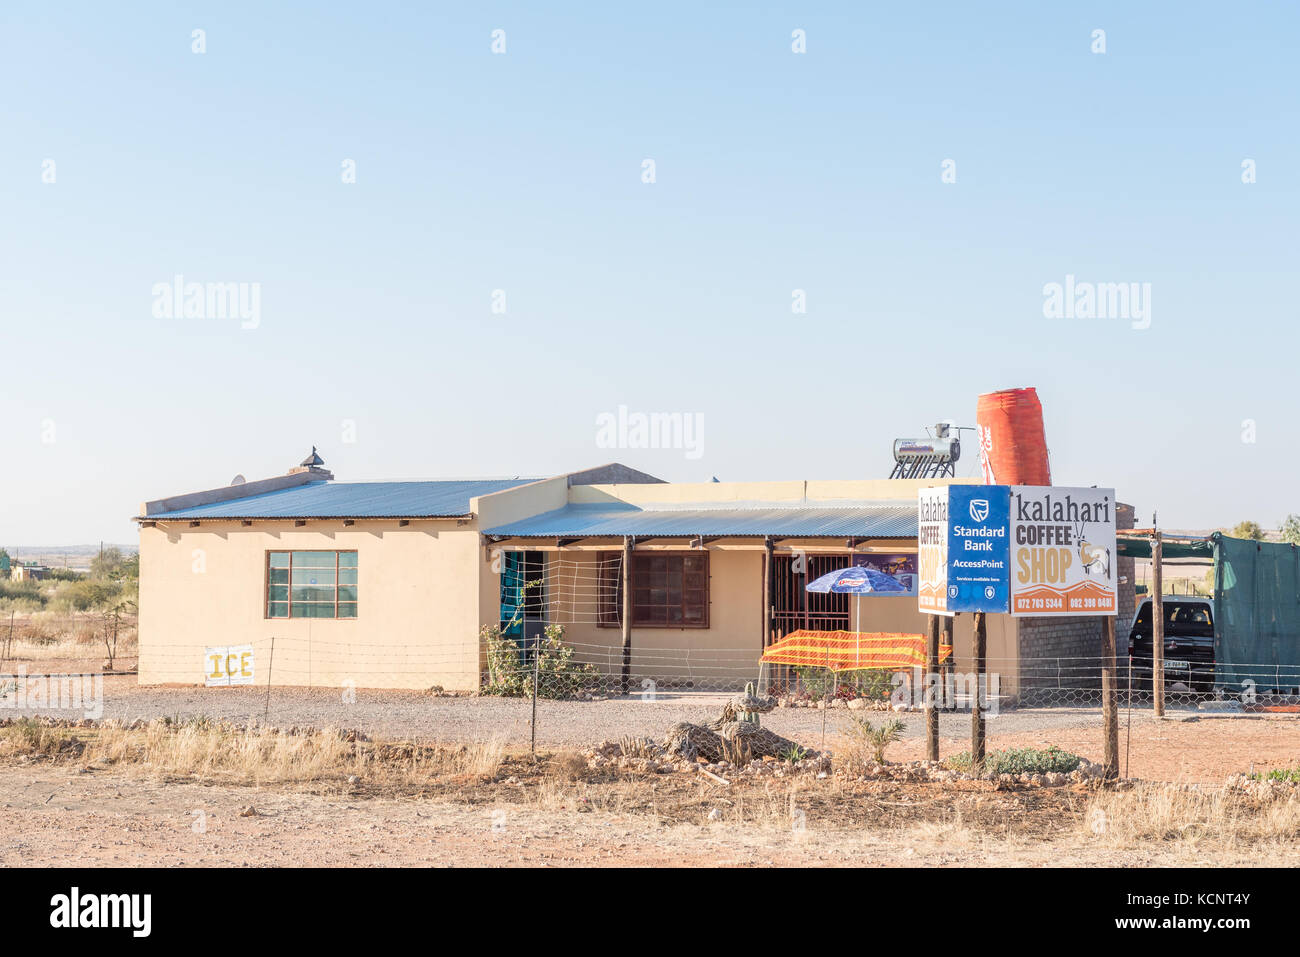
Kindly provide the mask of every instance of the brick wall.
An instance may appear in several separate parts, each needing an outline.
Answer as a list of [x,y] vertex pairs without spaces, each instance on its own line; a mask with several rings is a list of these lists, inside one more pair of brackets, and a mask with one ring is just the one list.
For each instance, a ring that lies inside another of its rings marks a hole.
[[1096,617],[1037,617],[1018,619],[1019,683],[1021,704],[1045,703],[1066,704],[1072,698],[1081,699],[1086,696],[1070,693],[1079,689],[1100,689],[1101,619]]
[[[1116,621],[1116,634],[1117,656],[1122,660],[1127,658],[1129,631],[1136,608],[1135,575],[1135,560],[1131,558],[1120,558],[1117,563],[1118,585],[1118,607]],[[1117,503],[1117,529],[1131,529],[1135,527],[1135,506]]]
[[[1071,689],[1099,690],[1102,619],[1098,617],[1044,617],[1018,619],[1019,685],[1021,703],[1069,703]],[[1122,670],[1128,651],[1128,632],[1135,608],[1134,559],[1116,557],[1115,572],[1118,582],[1116,629],[1117,656]],[[1134,528],[1135,512],[1133,506],[1117,503],[1117,529]],[[1072,697],[1082,702],[1086,695],[1077,694]]]

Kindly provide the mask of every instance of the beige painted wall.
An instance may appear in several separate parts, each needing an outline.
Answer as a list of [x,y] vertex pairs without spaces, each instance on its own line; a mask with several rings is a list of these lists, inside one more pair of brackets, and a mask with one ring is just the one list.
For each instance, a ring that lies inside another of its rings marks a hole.
[[[290,522],[253,524],[204,522],[199,528],[176,525],[140,529],[141,583],[139,623],[141,684],[202,684],[204,647],[252,643],[255,647],[255,683],[285,685],[344,688],[349,680],[359,687],[475,689],[478,683],[479,593],[473,576],[480,560],[479,533],[471,526],[458,527],[455,521],[415,521],[403,529],[394,521],[359,521],[352,527],[322,520],[298,529]],[[265,618],[265,563],[268,550],[355,549],[358,553],[358,618],[351,620]],[[271,637],[275,638],[274,663],[270,659]]]
[[806,501],[824,502],[873,500],[878,501],[900,500],[915,503],[918,491],[927,487],[957,484],[977,484],[978,479],[926,479],[922,480],[847,480],[803,481],[596,485],[575,487],[569,490],[569,500],[575,503],[605,503],[621,501],[640,506],[672,507],[687,504],[751,501],[796,503]]

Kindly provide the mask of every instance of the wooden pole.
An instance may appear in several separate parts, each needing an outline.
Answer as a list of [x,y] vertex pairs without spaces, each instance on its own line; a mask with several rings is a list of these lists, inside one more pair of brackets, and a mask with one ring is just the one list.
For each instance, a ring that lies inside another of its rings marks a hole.
[[1116,667],[1115,618],[1108,616],[1103,619],[1102,640],[1102,693],[1104,744],[1103,775],[1107,780],[1118,777],[1119,769],[1118,714]]
[[622,656],[621,693],[626,695],[629,691],[631,655],[633,604],[632,579],[631,569],[634,541],[633,537],[625,537],[624,542],[622,569]]
[[530,728],[531,734],[530,752],[533,760],[536,761],[536,731],[537,703],[539,684],[540,652],[540,642],[533,650],[532,698]]
[[1163,718],[1165,711],[1164,688],[1164,643],[1163,584],[1162,562],[1163,558],[1162,534],[1157,530],[1153,532],[1152,543],[1152,689],[1155,716]]
[[929,618],[926,655],[926,679],[924,685],[924,709],[926,729],[926,760],[939,761],[939,715],[934,687],[934,683],[938,678],[940,616],[932,614]]
[[773,566],[773,544],[771,539],[766,539],[764,544],[762,596],[763,604],[762,615],[763,629],[761,649],[765,650],[771,642],[772,632],[772,588]]
[[267,672],[268,678],[266,702],[264,712],[264,723],[269,717],[269,707],[271,695],[271,686],[274,651],[274,635],[270,640],[270,654]]
[[985,759],[985,722],[981,700],[986,682],[986,649],[987,643],[986,616],[985,612],[977,612],[973,614],[974,622],[973,647],[972,653],[974,685],[971,704],[972,722],[972,740],[971,744],[972,768],[976,773],[982,773]]
[[[764,550],[762,558],[762,571],[763,577],[761,593],[762,597],[762,632],[760,644],[760,655],[765,651],[771,642],[772,632],[772,582],[773,548],[772,540],[769,538],[764,540]],[[760,683],[758,689],[758,694],[765,694],[769,693],[769,687],[764,685],[761,680],[762,670],[760,665]],[[771,685],[770,670],[768,684]]]
[[955,695],[955,688],[950,700],[948,696],[948,692],[950,681],[954,673],[955,661],[955,615],[942,617],[941,621],[942,627],[941,644],[946,644],[953,649],[946,665],[940,667],[944,677],[945,700],[947,704],[946,710],[956,710]]

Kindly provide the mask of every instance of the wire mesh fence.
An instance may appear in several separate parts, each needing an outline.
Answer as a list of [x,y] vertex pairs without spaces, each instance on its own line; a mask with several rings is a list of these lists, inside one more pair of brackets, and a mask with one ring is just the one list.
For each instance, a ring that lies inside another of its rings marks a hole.
[[9,612],[0,615],[0,669],[22,662],[90,661],[112,663],[112,669],[124,662],[134,665],[137,644],[138,622],[134,611],[119,611]]
[[[978,676],[969,660],[959,655],[933,675],[922,668],[843,670],[763,664],[753,648],[650,647],[566,638],[555,632],[499,642],[470,641],[456,646],[358,641],[288,634],[219,647],[147,646],[138,678],[120,677],[82,691],[103,706],[71,716],[135,721],[203,716],[283,728],[345,728],[390,740],[439,739],[468,743],[502,738],[522,747],[591,747],[625,737],[662,742],[678,724],[712,718],[744,692],[771,703],[770,729],[803,747],[833,752],[850,740],[854,726],[899,724],[915,758],[935,708],[946,755],[971,737],[976,703],[986,724],[988,750],[1042,744],[1058,729],[1102,729],[1102,657],[988,658]],[[1166,708],[1300,712],[1299,670],[1270,665],[1271,681],[1246,687],[1197,686],[1193,675],[1166,668]],[[54,683],[42,690],[40,677],[21,660],[0,667],[0,716],[53,712]],[[1116,664],[1115,686],[1120,712],[1134,728],[1140,711],[1153,712],[1155,703],[1145,663],[1122,658]]]
[[[840,671],[814,666],[776,665],[762,662],[754,649],[742,647],[643,647],[567,639],[557,631],[524,639],[498,638],[451,647],[329,640],[302,636],[263,638],[229,647],[249,650],[237,683],[332,687],[429,689],[510,697],[531,696],[534,683],[541,698],[584,700],[625,696],[646,699],[672,692],[738,693],[749,686],[789,707],[866,707],[881,710],[920,711],[930,702],[943,711],[970,710],[975,694],[986,711],[1026,708],[1101,708],[1105,660],[1100,656],[1015,658],[988,657],[978,675],[972,661],[959,655],[932,674],[920,667]],[[1244,666],[1236,665],[1232,676],[1216,675],[1212,661],[1187,668],[1165,661],[1163,699],[1168,704],[1239,703],[1245,705],[1300,703],[1300,666],[1252,665],[1249,678],[1237,680]],[[213,678],[228,679],[225,648],[146,648],[140,667],[151,683],[213,684]],[[1115,687],[1121,703],[1150,706],[1154,699],[1151,662],[1122,656],[1115,661]]]

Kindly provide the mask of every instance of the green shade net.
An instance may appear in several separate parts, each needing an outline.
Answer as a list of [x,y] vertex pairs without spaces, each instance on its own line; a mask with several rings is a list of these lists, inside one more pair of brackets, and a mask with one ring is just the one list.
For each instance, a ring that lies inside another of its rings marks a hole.
[[507,551],[502,557],[501,585],[500,590],[500,618],[503,635],[517,639],[523,636],[523,616],[519,613],[524,602],[525,583],[525,575],[521,553]]
[[[1162,544],[1162,555],[1165,560],[1190,559],[1202,559],[1208,562],[1213,559],[1213,542],[1209,539],[1191,539],[1180,541],[1165,540]],[[1120,557],[1127,557],[1151,559],[1152,549],[1149,537],[1136,538],[1120,537],[1117,542],[1117,552]]]
[[1300,689],[1300,549],[1292,545],[1237,539],[1217,534],[1212,536],[1215,561],[1215,637],[1216,683],[1231,693],[1243,691],[1243,682],[1253,681],[1257,691]]

